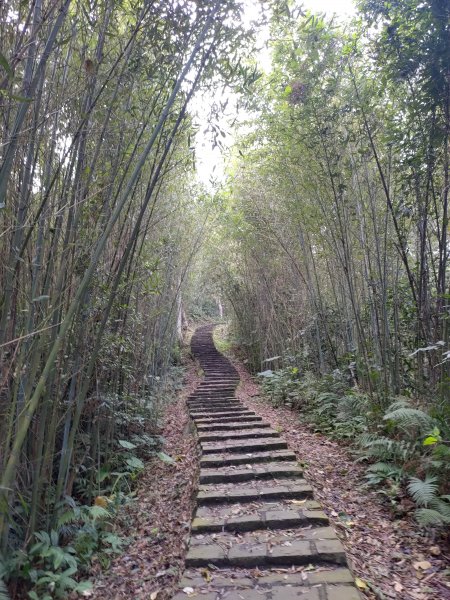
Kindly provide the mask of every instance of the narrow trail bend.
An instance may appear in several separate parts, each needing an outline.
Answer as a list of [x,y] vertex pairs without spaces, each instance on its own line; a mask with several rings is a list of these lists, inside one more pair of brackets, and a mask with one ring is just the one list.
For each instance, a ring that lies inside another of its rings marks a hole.
[[235,392],[239,382],[239,375],[228,359],[215,348],[212,336],[213,326],[198,328],[192,339],[191,347],[205,374],[204,379],[188,400],[190,414],[196,426],[202,453],[200,461],[200,485],[185,572],[174,600],[186,600],[188,596],[209,600],[357,600],[360,596],[348,567],[344,550],[319,503],[314,500],[311,486],[307,483],[293,453],[276,430],[236,399]]

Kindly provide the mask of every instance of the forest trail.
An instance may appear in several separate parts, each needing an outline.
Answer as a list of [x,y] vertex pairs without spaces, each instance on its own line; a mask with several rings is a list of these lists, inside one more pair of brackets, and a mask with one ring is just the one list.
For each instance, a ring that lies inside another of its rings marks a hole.
[[[202,453],[200,461],[200,481],[196,514],[192,524],[190,546],[186,558],[186,570],[180,584],[181,591],[175,595],[174,600],[183,600],[193,594],[200,594],[203,600],[295,600],[358,600],[360,595],[353,583],[354,579],[348,568],[344,550],[319,503],[314,500],[311,486],[307,483],[293,453],[278,433],[252,411],[247,409],[235,396],[240,376],[229,360],[216,349],[212,338],[213,326],[205,326],[197,329],[192,339],[191,348],[206,376],[188,400],[190,414],[196,425]],[[304,569],[296,571],[295,566],[313,565],[311,570]]]

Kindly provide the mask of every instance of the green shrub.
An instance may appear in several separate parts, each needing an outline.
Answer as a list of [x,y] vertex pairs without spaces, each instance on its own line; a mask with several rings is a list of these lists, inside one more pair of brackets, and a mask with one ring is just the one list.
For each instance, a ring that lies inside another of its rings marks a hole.
[[416,519],[423,526],[434,525],[443,526],[450,522],[450,497],[446,494],[450,471],[450,447],[442,438],[442,430],[449,436],[448,426],[444,418],[434,415],[432,406],[429,412],[414,404],[410,398],[400,397],[392,398],[383,415],[380,411],[378,400],[354,388],[350,389],[343,373],[337,369],[333,374],[319,378],[311,373],[299,377],[299,370],[291,366],[276,371],[268,370],[258,374],[264,394],[274,406],[289,405],[301,412],[303,422],[307,423],[316,431],[326,434],[335,439],[351,441],[358,461],[367,463],[366,484],[376,488],[395,505],[403,489],[408,492],[417,505]]

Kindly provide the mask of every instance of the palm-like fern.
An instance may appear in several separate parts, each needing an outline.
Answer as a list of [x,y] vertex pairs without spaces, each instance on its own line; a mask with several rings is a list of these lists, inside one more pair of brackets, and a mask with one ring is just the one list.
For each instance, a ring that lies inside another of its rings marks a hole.
[[426,432],[432,429],[436,423],[434,419],[424,411],[407,406],[399,406],[391,405],[389,412],[386,413],[383,418],[384,420],[393,422],[398,428],[409,431],[410,430],[416,430],[422,432]]
[[6,584],[3,580],[4,579],[0,579],[0,600],[10,600],[10,598]]
[[411,478],[408,486],[408,490],[417,504],[420,508],[416,512],[416,518],[419,523],[424,526],[441,526],[450,524],[450,496],[446,495],[438,496],[438,481],[437,477],[427,475],[425,479]]
[[362,394],[349,394],[339,399],[337,418],[342,421],[356,417],[360,417],[366,415],[369,408],[369,402],[368,397]]
[[374,459],[381,462],[405,463],[416,455],[418,445],[416,441],[397,440],[376,435],[365,434],[360,437],[359,444],[362,449],[359,460],[370,460]]
[[427,507],[436,496],[438,488],[438,482],[437,477],[427,475],[424,481],[415,477],[410,478],[408,486],[408,491],[411,495],[416,503],[417,504],[422,507]]

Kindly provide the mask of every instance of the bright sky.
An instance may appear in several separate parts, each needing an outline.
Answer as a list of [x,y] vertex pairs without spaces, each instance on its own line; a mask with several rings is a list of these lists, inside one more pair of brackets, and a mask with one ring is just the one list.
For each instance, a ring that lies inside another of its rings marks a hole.
[[316,12],[325,12],[329,14],[335,13],[342,16],[346,16],[354,14],[355,10],[354,0],[304,0],[302,4],[306,8],[312,10]]
[[[231,134],[221,140],[225,147],[225,151],[217,147],[213,148],[212,137],[203,133],[207,125],[207,117],[211,104],[215,101],[211,94],[196,97],[192,106],[197,116],[197,122],[201,125],[196,141],[196,153],[197,175],[198,179],[209,188],[213,187],[212,181],[222,181],[224,174],[227,157],[226,147],[231,145],[233,140],[230,130],[230,125],[226,116],[222,118],[219,124],[223,130]],[[343,20],[352,16],[355,12],[354,0],[303,0],[300,4],[306,9],[319,13],[325,12],[329,15],[335,14]],[[246,5],[244,20],[245,25],[250,25],[251,21],[257,21],[262,6],[258,0],[244,0]],[[270,52],[264,49],[259,57],[260,66],[265,70],[270,64]],[[261,31],[261,36],[268,38],[268,32]],[[233,99],[230,94],[229,107],[234,105]],[[237,115],[231,115],[232,119]]]

